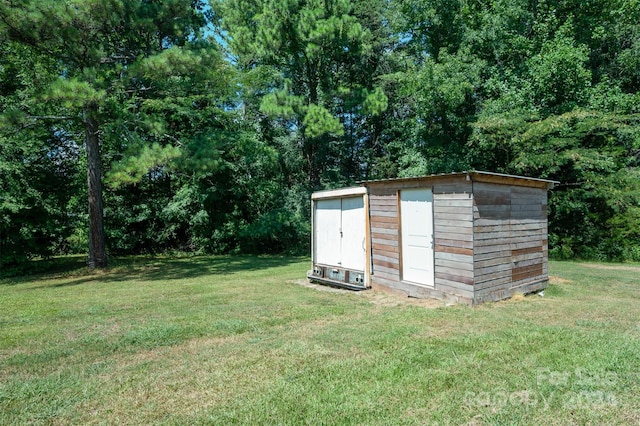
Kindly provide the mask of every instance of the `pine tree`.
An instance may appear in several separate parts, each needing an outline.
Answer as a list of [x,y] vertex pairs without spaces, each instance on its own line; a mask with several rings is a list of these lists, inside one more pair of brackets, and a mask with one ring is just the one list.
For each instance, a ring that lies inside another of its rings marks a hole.
[[[46,1],[26,0],[19,2],[1,2],[0,7],[0,38],[13,41],[38,53],[54,59],[59,66],[59,75],[49,83],[44,92],[31,94],[31,107],[43,102],[58,104],[65,119],[60,125],[64,126],[71,122],[83,129],[87,163],[88,206],[89,216],[89,252],[88,265],[93,268],[107,266],[103,220],[101,135],[103,127],[114,117],[105,113],[109,104],[143,97],[148,88],[129,76],[140,62],[169,48],[182,45],[197,34],[204,22],[201,2],[188,0],[169,0],[161,2],[152,2],[141,0],[86,0]],[[17,113],[33,118],[29,106],[23,106]],[[74,128],[67,128],[68,133],[74,133]]]
[[[261,84],[260,112],[273,119],[289,136],[291,145],[299,146],[303,158],[308,185],[313,188],[321,187],[325,173],[336,170],[343,175],[349,173],[340,167],[346,163],[355,170],[346,180],[357,178],[362,159],[350,154],[359,150],[363,140],[356,135],[363,124],[386,110],[388,102],[380,80],[384,51],[379,30],[382,26],[382,14],[371,13],[382,7],[380,2],[337,0],[305,0],[301,1],[281,0],[219,0],[212,4],[220,36],[224,38],[238,67],[248,73],[260,73],[268,79]],[[336,175],[329,179],[340,180]]]

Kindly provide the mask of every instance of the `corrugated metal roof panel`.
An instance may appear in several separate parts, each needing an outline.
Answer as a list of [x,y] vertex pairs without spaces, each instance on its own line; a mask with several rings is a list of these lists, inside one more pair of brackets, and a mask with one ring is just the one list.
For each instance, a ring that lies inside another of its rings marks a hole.
[[466,176],[467,179],[474,180],[479,177],[486,177],[503,178],[523,180],[545,183],[550,187],[560,182],[545,179],[513,175],[492,172],[480,171],[465,171],[463,172],[445,173],[402,178],[394,178],[375,180],[362,181],[358,182],[361,185],[366,186],[370,184],[400,182],[407,182],[415,180],[425,180],[437,178],[456,177]]

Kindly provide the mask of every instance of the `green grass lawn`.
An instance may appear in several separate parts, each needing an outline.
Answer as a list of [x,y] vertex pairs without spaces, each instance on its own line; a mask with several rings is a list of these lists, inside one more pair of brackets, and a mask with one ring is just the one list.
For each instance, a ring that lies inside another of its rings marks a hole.
[[120,260],[107,272],[86,272],[79,258],[66,258],[57,273],[22,279],[0,281],[0,424],[288,424],[311,424],[640,424],[640,265],[585,264],[551,262],[552,283],[543,297],[537,296],[474,307],[407,303],[403,299],[366,292],[323,291],[293,282],[304,277],[309,265],[308,259],[279,257],[199,257],[191,258],[135,258]]

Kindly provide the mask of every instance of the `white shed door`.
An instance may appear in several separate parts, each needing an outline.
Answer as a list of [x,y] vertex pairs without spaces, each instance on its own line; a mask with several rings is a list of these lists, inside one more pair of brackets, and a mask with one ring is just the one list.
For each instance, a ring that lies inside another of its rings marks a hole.
[[430,286],[434,286],[434,260],[433,237],[433,197],[430,189],[412,189],[400,191],[401,205],[402,260],[403,264],[402,270],[403,280]]
[[344,268],[363,271],[365,264],[365,223],[363,197],[342,198],[342,208],[341,241],[341,266]]
[[316,201],[316,206],[314,222],[315,232],[315,243],[316,263],[356,270],[364,271],[365,262],[365,228],[364,205],[363,197],[342,198],[321,200]]
[[342,215],[341,210],[341,199],[328,199],[326,200],[317,200],[314,220],[315,230],[315,236],[316,262],[322,264],[336,266],[340,263],[341,244],[340,237],[341,219]]

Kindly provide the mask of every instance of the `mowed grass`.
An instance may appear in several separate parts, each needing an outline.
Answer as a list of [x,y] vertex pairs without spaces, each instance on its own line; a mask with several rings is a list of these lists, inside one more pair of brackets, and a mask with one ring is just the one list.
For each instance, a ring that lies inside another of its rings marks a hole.
[[476,307],[405,303],[410,300],[368,292],[323,291],[293,282],[302,279],[310,264],[305,258],[247,257],[135,258],[120,260],[107,272],[88,272],[77,258],[63,258],[59,272],[29,278],[0,281],[0,424],[362,424],[640,424],[640,265],[551,263],[552,283],[543,297],[536,295]]

